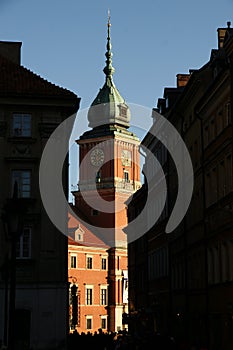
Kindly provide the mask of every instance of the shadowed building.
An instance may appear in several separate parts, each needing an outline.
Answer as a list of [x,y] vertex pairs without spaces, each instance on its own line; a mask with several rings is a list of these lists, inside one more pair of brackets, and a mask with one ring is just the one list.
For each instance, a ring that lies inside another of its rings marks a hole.
[[[148,133],[142,142],[160,161],[166,175],[168,190],[166,203],[159,220],[143,237],[129,245],[129,301],[132,315],[144,308],[153,320],[154,328],[161,333],[168,332],[180,342],[210,349],[231,349],[233,345],[233,268],[233,220],[232,153],[233,147],[232,130],[232,92],[233,33],[228,22],[228,28],[218,28],[218,48],[211,51],[210,60],[202,67],[184,75],[177,74],[177,88],[164,88],[164,97],[158,100],[157,111],[165,116],[176,128],[184,140],[191,156],[194,173],[194,188],[191,204],[183,220],[172,233],[166,234],[165,228],[177,197],[178,185],[176,166],[163,145]],[[139,267],[147,272],[141,282],[138,277],[138,265],[140,261],[132,254],[137,250],[137,255],[144,255],[144,266]],[[134,218],[135,206],[141,205],[136,193],[135,198],[129,206],[128,216]],[[145,167],[151,167],[149,154],[145,160]],[[154,205],[159,205],[159,187],[157,194]],[[152,129],[156,129],[156,112],[154,116]],[[139,194],[142,198],[146,196],[146,185],[144,193]],[[137,298],[143,293],[143,298]]]
[[[11,261],[10,254],[10,243],[1,225],[0,234],[0,306],[0,338],[6,345],[8,333],[8,319],[15,319],[15,349],[65,349],[68,324],[67,304],[68,300],[67,275],[67,249],[68,245],[67,236],[61,234],[51,222],[43,207],[40,195],[39,184],[39,166],[42,153],[48,139],[57,126],[72,114],[76,113],[79,107],[79,98],[73,93],[68,90],[55,85],[35,74],[21,65],[20,56],[21,42],[0,42],[0,166],[1,170],[0,183],[0,205],[2,209],[7,199],[12,198],[15,183],[17,183],[17,194],[26,204],[28,208],[24,221],[23,231],[16,243],[16,308],[15,315],[9,314],[9,296],[10,287],[9,270]],[[63,181],[65,192],[68,193],[68,164],[66,159],[64,166]],[[67,134],[65,140],[68,144]]]

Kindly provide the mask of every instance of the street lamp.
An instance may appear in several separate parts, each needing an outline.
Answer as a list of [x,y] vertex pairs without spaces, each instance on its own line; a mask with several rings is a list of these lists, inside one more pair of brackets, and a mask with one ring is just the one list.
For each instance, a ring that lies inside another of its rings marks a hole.
[[[67,278],[72,278],[72,285],[71,287],[69,282],[69,317],[71,320],[71,329],[75,329],[78,323],[78,288],[76,284],[77,280],[78,279],[74,276],[70,276]],[[71,309],[70,311],[70,307],[71,305]]]
[[25,203],[24,199],[18,197],[18,185],[16,181],[14,185],[13,197],[7,200],[3,208],[2,218],[4,229],[6,236],[6,240],[9,242],[10,250],[8,253],[8,262],[9,260],[9,252],[10,254],[10,267],[9,271],[10,283],[10,287],[9,304],[4,307],[8,307],[8,317],[5,318],[6,323],[8,318],[8,323],[9,324],[5,324],[5,329],[7,333],[7,342],[8,350],[15,350],[15,306],[16,284],[16,243],[23,231],[24,215],[26,210]]

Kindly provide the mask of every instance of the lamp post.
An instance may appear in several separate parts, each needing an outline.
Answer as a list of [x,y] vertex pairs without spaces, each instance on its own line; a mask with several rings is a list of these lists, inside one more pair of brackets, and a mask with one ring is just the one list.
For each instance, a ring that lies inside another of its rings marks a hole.
[[18,198],[18,185],[15,181],[14,188],[13,197],[7,200],[5,205],[3,208],[3,212],[2,217],[6,239],[9,243],[10,249],[9,248],[10,258],[9,270],[10,284],[9,300],[8,311],[8,317],[5,318],[6,323],[8,319],[8,324],[5,325],[7,332],[7,342],[8,350],[15,350],[15,307],[16,285],[16,243],[18,239],[22,233],[23,229],[23,216],[25,212],[25,207],[23,198]]
[[76,284],[77,280],[78,279],[74,276],[70,276],[67,278],[72,278],[72,285],[71,287],[69,282],[69,306],[70,308],[70,304],[72,309],[69,308],[69,317],[71,320],[71,329],[75,330],[76,327],[78,323],[78,288]]

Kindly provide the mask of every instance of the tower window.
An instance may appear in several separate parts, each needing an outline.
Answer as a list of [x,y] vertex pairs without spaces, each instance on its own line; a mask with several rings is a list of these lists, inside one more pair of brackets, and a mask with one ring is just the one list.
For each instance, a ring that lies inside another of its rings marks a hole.
[[124,170],[124,180],[125,182],[129,182],[129,172]]
[[119,115],[125,118],[127,117],[127,107],[120,105],[119,106]]

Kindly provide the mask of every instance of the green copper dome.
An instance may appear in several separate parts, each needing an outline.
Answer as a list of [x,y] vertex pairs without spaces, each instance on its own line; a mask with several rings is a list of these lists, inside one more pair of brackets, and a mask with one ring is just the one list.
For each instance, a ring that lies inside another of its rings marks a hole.
[[103,86],[100,90],[97,96],[91,105],[88,112],[88,116],[89,126],[93,128],[103,125],[109,124],[110,125],[120,125],[126,128],[130,127],[130,113],[129,109],[124,100],[120,94],[113,81],[112,74],[113,76],[114,70],[112,63],[111,41],[110,36],[110,16],[108,19],[108,33],[107,42],[106,61],[106,65],[103,70],[106,76],[105,82]]

